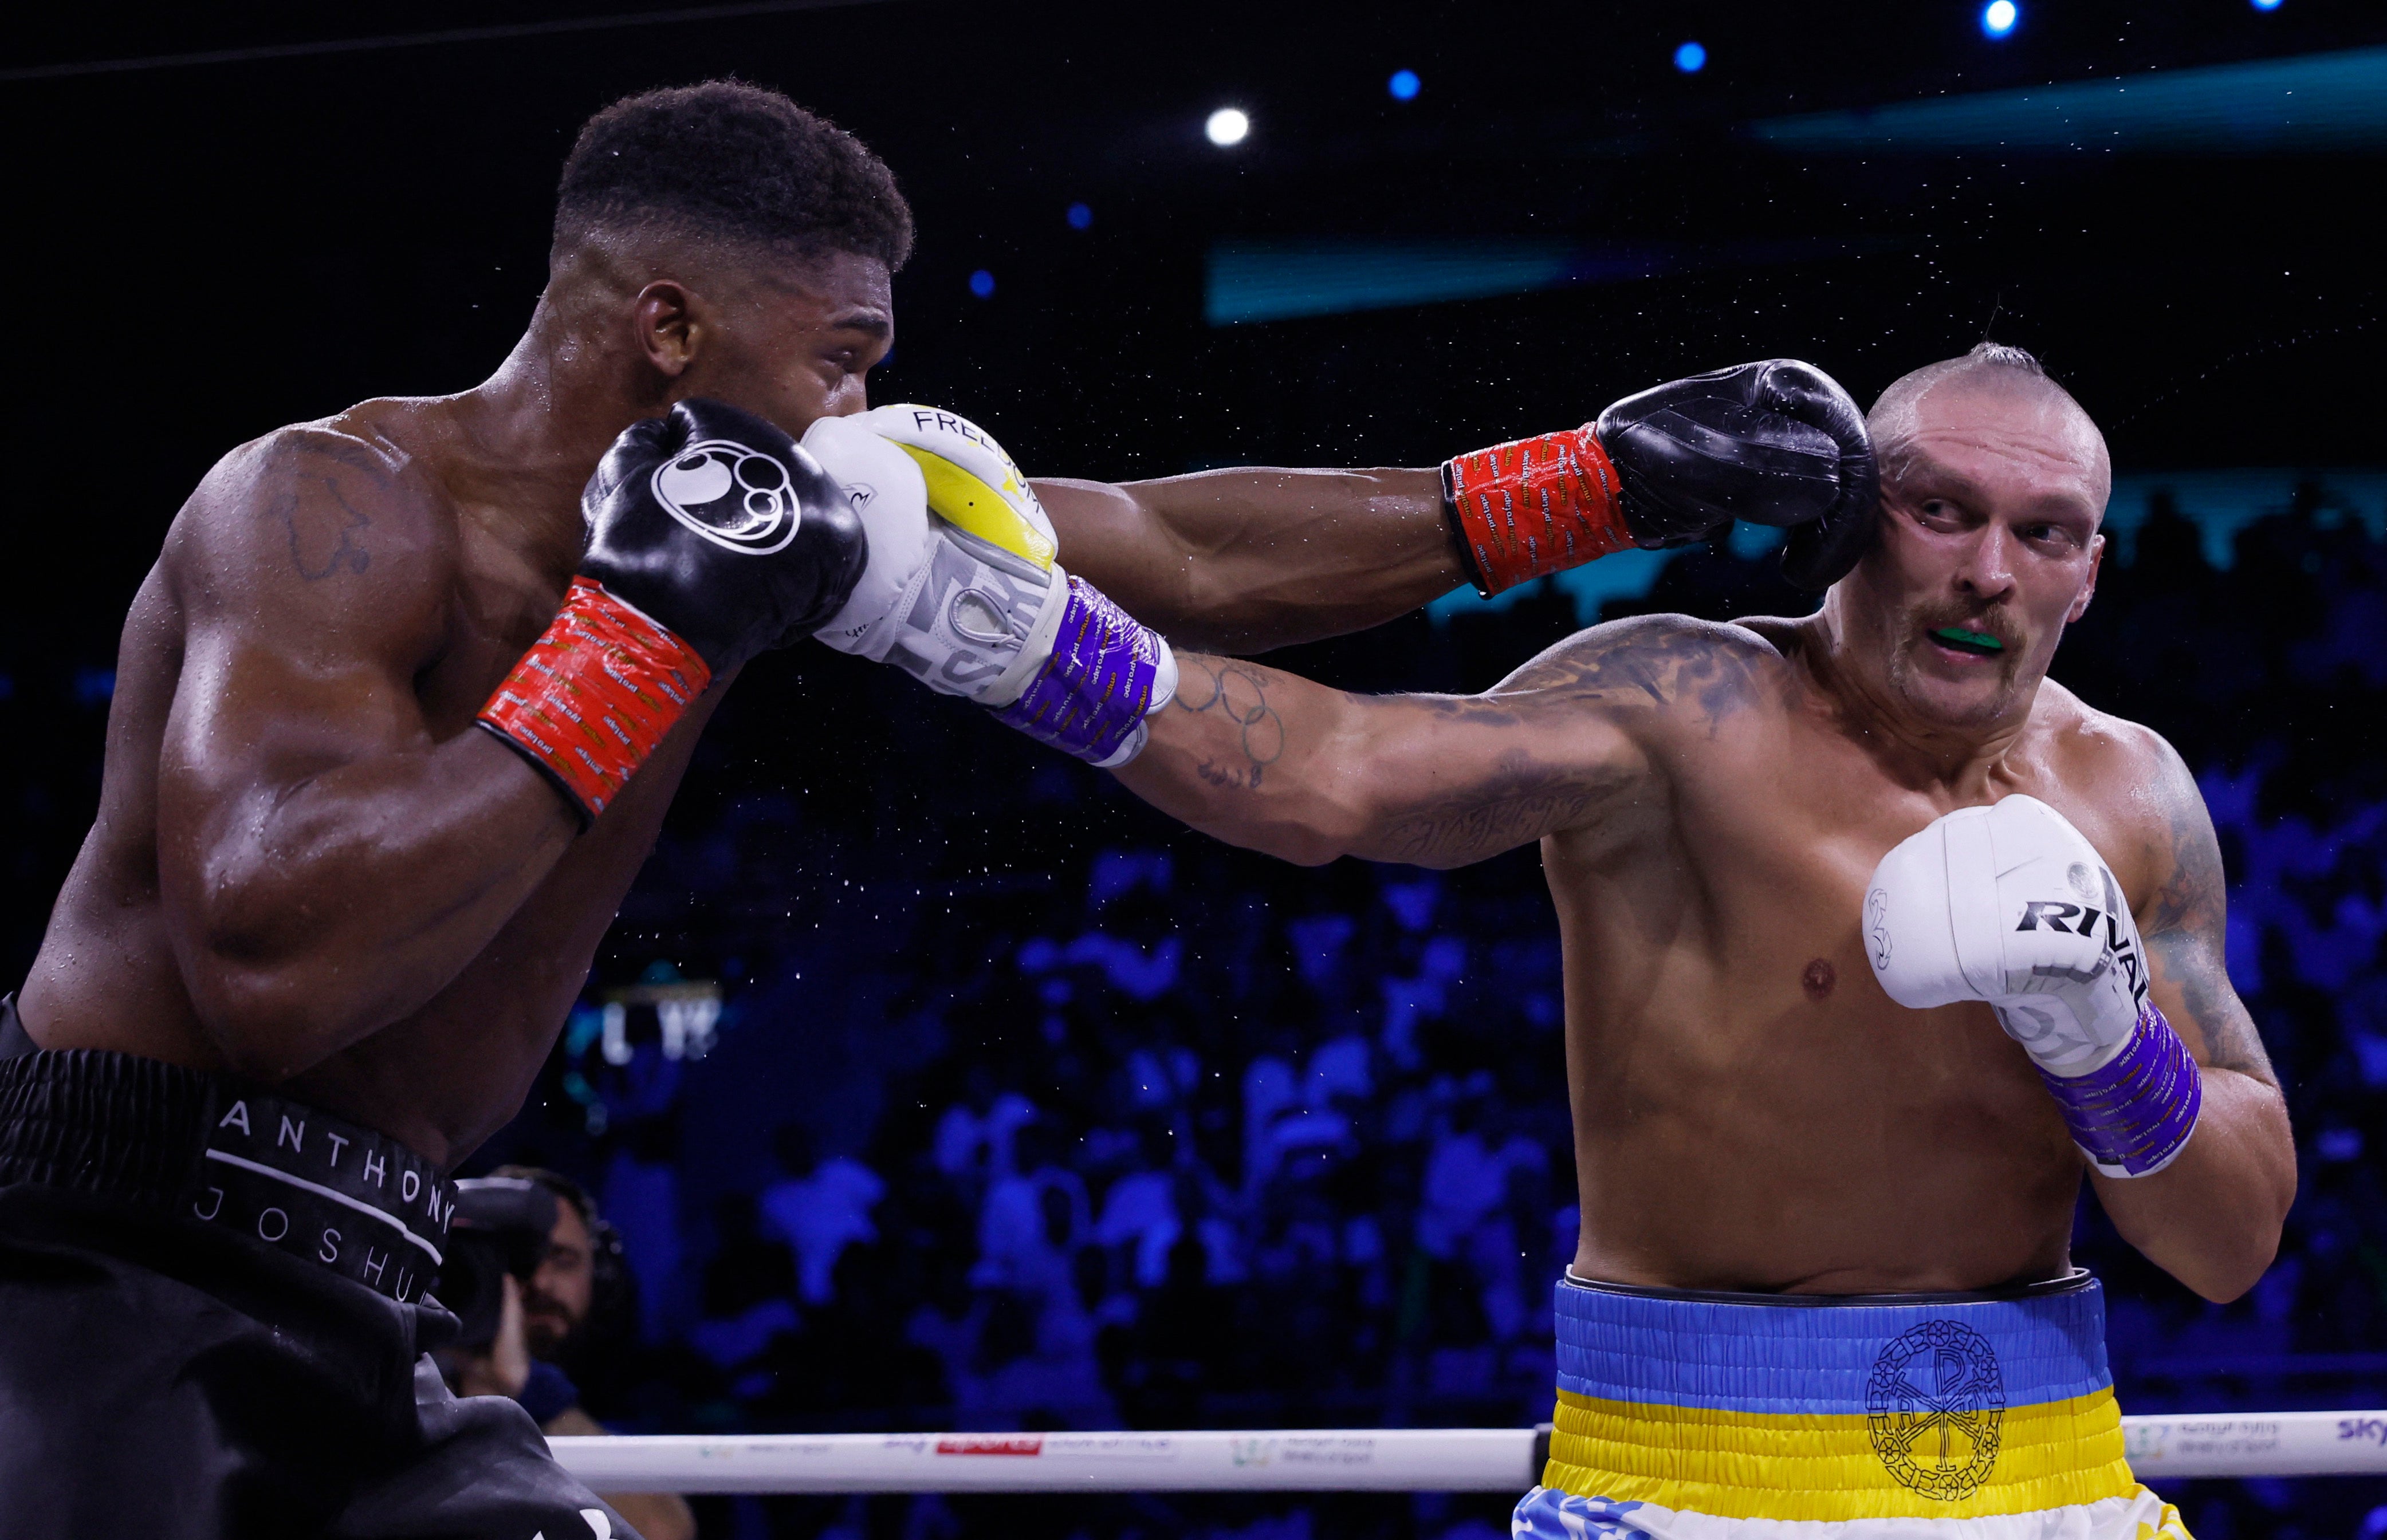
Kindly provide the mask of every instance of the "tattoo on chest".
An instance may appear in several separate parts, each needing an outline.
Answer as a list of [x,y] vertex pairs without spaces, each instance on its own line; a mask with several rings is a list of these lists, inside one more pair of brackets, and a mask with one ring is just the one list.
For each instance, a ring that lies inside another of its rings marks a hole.
[[1268,701],[1268,675],[1251,666],[1179,654],[1184,669],[1172,705],[1192,713],[1220,715],[1235,727],[1242,761],[1204,760],[1195,771],[1207,784],[1231,789],[1257,789],[1262,783],[1265,769],[1282,756],[1286,739],[1283,720]]
[[309,475],[303,478],[299,486],[275,500],[274,511],[286,525],[293,564],[303,579],[311,584],[345,572],[362,574],[372,560],[360,536],[373,521],[344,494],[335,475]]

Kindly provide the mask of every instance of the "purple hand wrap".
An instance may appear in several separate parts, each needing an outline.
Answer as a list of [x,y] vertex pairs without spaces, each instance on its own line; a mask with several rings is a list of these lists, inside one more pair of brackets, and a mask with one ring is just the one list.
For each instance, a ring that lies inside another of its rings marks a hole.
[[1063,615],[1050,658],[1016,701],[994,712],[998,719],[1032,738],[1089,763],[1105,765],[1142,744],[1144,717],[1153,707],[1163,647],[1156,636],[1081,579],[1072,576]]
[[2187,1143],[2200,1112],[2202,1096],[2201,1072],[2186,1046],[2153,1003],[2143,1003],[2131,1034],[2120,1053],[2104,1066],[2079,1077],[2062,1077],[2040,1071],[2078,1144],[2104,1175],[2136,1177],[2153,1173],[2167,1165]]

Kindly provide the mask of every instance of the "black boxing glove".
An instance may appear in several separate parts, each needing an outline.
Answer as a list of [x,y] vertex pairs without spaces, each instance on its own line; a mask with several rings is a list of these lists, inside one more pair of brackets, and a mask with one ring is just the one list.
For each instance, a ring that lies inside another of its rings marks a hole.
[[714,674],[733,668],[754,655],[806,637],[840,609],[866,564],[866,547],[859,520],[842,488],[785,433],[761,418],[714,400],[678,402],[665,417],[636,423],[617,438],[584,491],[582,502],[588,536],[579,573],[665,625],[697,650]]
[[867,552],[859,521],[842,489],[789,435],[758,417],[713,400],[680,401],[664,418],[638,422],[620,435],[583,493],[587,546],[561,612],[485,705],[478,719],[556,781],[587,822],[600,814],[714,675],[812,632],[840,610],[864,570]]
[[1583,428],[1508,444],[1457,458],[1444,465],[1446,501],[1482,592],[1493,591],[1631,546],[1661,549],[1703,539],[1739,518],[1792,529],[1781,568],[1792,583],[1813,591],[1827,587],[1852,566],[1874,531],[1878,477],[1862,411],[1839,386],[1810,364],[1776,359],[1693,376],[1621,399]]

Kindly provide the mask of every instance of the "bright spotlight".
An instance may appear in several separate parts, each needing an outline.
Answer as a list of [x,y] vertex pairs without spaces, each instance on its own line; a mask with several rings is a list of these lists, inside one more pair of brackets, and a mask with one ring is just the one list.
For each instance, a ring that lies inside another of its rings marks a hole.
[[2256,9],[2268,12],[2280,8],[2283,0],[2251,0]]
[[1696,41],[1686,41],[1678,46],[1673,57],[1674,67],[1680,71],[1686,73],[1696,73],[1702,69],[1707,60],[1707,51],[1701,44]]
[[1214,111],[1206,121],[1205,133],[1211,143],[1221,147],[1231,146],[1244,141],[1249,133],[1251,125],[1249,116],[1240,108],[1225,107]]
[[2018,8],[2014,0],[1991,0],[1981,12],[1981,27],[1986,35],[1994,38],[2002,38],[2012,32],[2018,19]]
[[1388,89],[1391,95],[1397,100],[1406,101],[1413,99],[1419,95],[1421,85],[1420,77],[1414,70],[1403,69],[1393,73],[1388,82]]
[[978,270],[969,274],[968,288],[973,295],[982,299],[991,297],[995,291],[995,281],[991,272],[986,270]]

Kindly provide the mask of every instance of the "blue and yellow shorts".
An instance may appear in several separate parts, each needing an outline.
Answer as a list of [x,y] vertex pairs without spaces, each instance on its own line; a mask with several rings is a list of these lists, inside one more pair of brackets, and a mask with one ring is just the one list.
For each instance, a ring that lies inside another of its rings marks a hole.
[[1876,1540],[1926,1536],[1933,1540],[2188,1540],[2176,1511],[2132,1477],[2104,1354],[2102,1291],[2080,1271],[2063,1281],[1995,1294],[1814,1296],[1702,1294],[1560,1281],[1556,1294],[1558,1404],[1544,1482],[1519,1504],[1512,1525],[1517,1537],[1635,1540]]

